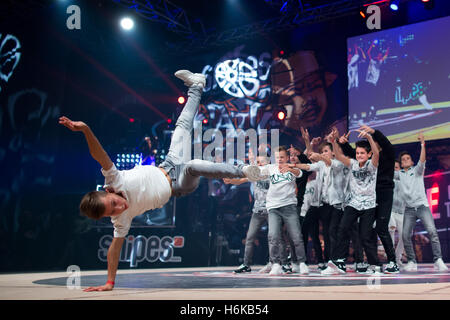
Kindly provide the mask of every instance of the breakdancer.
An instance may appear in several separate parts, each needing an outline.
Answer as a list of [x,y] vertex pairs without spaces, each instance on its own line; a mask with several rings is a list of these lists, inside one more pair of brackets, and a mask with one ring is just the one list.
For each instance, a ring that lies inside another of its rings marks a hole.
[[198,159],[187,161],[191,146],[191,134],[194,118],[199,106],[203,89],[205,85],[205,75],[184,70],[179,70],[174,75],[180,79],[189,87],[187,102],[176,123],[167,157],[158,167],[150,166],[137,166],[130,170],[118,170],[88,125],[80,121],[73,121],[63,115],[58,122],[73,131],[81,131],[84,135],[91,155],[102,167],[101,171],[105,178],[105,191],[91,191],[82,198],[80,205],[80,210],[83,215],[97,220],[103,217],[110,217],[114,227],[114,237],[107,254],[108,276],[106,284],[98,287],[89,287],[83,291],[108,291],[113,289],[122,246],[130,228],[133,218],[149,210],[163,207],[172,196],[180,197],[188,194],[196,190],[201,176],[214,179],[233,178],[247,178],[251,181],[256,181],[260,171],[256,165],[243,165],[235,166],[223,163],[215,163]]

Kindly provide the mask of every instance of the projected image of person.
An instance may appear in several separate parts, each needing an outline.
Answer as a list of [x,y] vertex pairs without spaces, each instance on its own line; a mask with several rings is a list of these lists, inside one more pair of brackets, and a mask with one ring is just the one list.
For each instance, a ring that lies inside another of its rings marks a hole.
[[113,289],[122,246],[131,226],[133,218],[149,210],[163,207],[172,196],[180,197],[196,191],[202,176],[210,179],[239,178],[259,179],[259,170],[257,166],[247,165],[234,166],[226,163],[215,163],[199,159],[187,160],[191,145],[191,132],[193,128],[194,117],[198,110],[203,89],[205,85],[205,75],[184,70],[179,70],[174,75],[180,79],[189,87],[188,94],[188,99],[176,123],[167,157],[158,167],[152,166],[136,166],[130,170],[118,170],[88,125],[81,121],[73,121],[64,116],[59,118],[59,123],[74,132],[82,132],[88,145],[90,154],[102,167],[101,171],[105,178],[105,185],[106,191],[93,191],[86,194],[82,199],[80,205],[80,210],[82,214],[92,219],[97,220],[103,217],[110,217],[114,227],[114,237],[107,254],[108,270],[108,280],[105,285],[85,289],[85,291],[107,291]]
[[316,129],[317,125],[321,124],[328,106],[326,90],[336,79],[336,75],[326,72],[320,67],[313,51],[299,51],[287,58],[279,57],[275,57],[271,72],[272,80],[272,87],[275,107],[284,106],[288,112],[284,124],[287,128],[297,131],[301,127]]
[[389,51],[388,47],[384,53],[384,55],[381,51],[374,57],[372,57],[372,51],[374,47],[378,44],[378,40],[374,40],[367,52],[367,53],[369,60],[369,65],[367,71],[366,77],[366,81],[376,86],[380,77],[380,72],[381,66],[384,62],[388,56]]
[[358,88],[359,84],[358,64],[361,56],[364,60],[366,57],[363,50],[355,44],[353,51],[350,47],[348,51],[347,61],[348,65],[347,69],[348,75],[348,90],[352,89],[353,88]]

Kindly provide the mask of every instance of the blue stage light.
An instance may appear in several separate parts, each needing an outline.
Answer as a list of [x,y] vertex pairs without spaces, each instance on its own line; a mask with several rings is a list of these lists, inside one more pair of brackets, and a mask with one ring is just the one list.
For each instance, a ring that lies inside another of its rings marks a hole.
[[399,9],[399,0],[393,0],[389,2],[391,3],[390,4],[389,6],[391,10],[396,11]]

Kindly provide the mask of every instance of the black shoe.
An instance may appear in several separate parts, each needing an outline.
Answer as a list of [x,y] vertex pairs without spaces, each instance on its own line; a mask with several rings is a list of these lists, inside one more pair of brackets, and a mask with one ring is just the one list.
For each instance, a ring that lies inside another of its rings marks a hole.
[[327,268],[327,264],[325,263],[319,263],[318,265],[318,269],[321,270],[325,270]]
[[248,266],[244,264],[242,264],[238,269],[234,270],[234,273],[247,273],[251,272],[251,268]]
[[346,272],[346,263],[343,261],[337,260],[333,260],[328,262],[328,266],[336,270],[340,273],[345,274]]
[[399,273],[400,271],[400,270],[396,262],[390,261],[386,266],[384,270],[385,273],[393,274],[395,273]]
[[290,264],[288,263],[283,265],[282,264],[282,269],[283,273],[288,273],[288,274],[292,273],[292,268]]

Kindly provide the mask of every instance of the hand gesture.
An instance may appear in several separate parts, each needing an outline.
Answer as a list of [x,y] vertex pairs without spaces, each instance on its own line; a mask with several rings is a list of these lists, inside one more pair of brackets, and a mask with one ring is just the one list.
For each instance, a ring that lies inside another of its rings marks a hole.
[[102,286],[92,287],[87,288],[82,291],[86,292],[101,291],[109,291],[113,290],[114,286],[110,283],[106,283],[106,284]]
[[365,131],[371,134],[373,134],[375,131],[376,130],[366,125],[363,125],[360,127],[360,131],[361,130]]
[[59,118],[59,124],[60,124],[68,128],[72,131],[82,131],[86,128],[88,127],[84,122],[78,121],[73,121],[68,118],[64,116],[63,116]]
[[359,130],[355,130],[361,133],[358,134],[358,138],[365,138],[369,140],[371,137],[371,136],[368,132],[364,130],[361,130],[357,129]]
[[223,178],[224,183],[227,184],[231,184],[232,180],[233,179],[227,178]]
[[321,155],[317,153],[313,152],[312,151],[309,155],[309,157],[308,157],[311,161],[318,162],[322,160]]
[[288,172],[290,168],[291,168],[296,165],[292,164],[286,163],[284,164],[279,164],[279,171],[282,173]]
[[322,139],[321,137],[316,137],[311,140],[311,145],[314,146],[319,145],[321,143]]
[[301,154],[294,148],[292,144],[291,144],[289,149],[288,150],[289,154],[292,155],[297,156]]
[[308,130],[303,128],[304,127],[299,128],[301,129],[301,133],[303,140],[304,138],[305,144],[308,140],[309,143],[310,139],[310,138]]
[[339,137],[339,143],[341,144],[345,144],[349,142],[348,139],[349,135],[351,132],[350,130],[348,133],[343,135],[344,136]]
[[418,140],[422,143],[424,142],[424,137],[423,132],[419,132],[418,136]]

